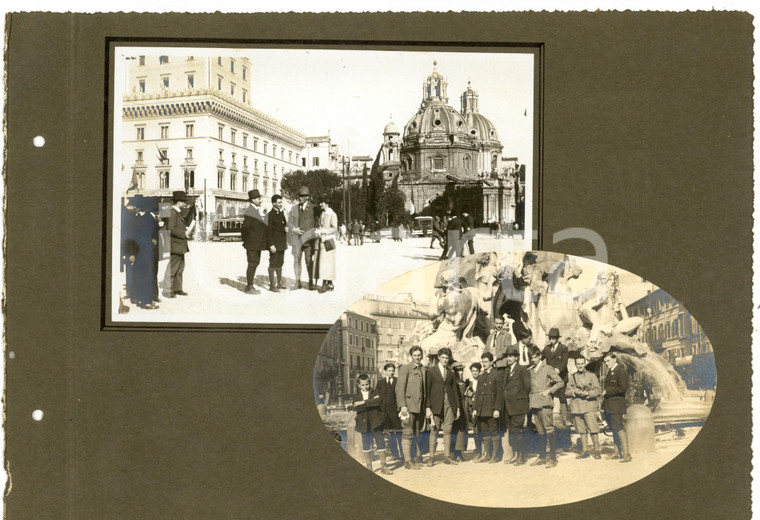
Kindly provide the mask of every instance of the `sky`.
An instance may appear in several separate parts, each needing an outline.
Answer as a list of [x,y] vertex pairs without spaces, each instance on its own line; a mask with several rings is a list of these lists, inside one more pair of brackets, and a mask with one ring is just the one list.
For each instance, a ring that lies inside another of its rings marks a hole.
[[[330,135],[342,154],[375,156],[383,140],[383,129],[392,119],[402,133],[405,125],[421,105],[423,83],[433,70],[433,62],[438,60],[437,70],[445,76],[448,84],[449,105],[460,111],[461,105],[459,97],[466,89],[469,80],[479,95],[479,112],[493,122],[504,148],[502,156],[518,157],[518,162],[532,165],[534,92],[533,54],[499,52],[430,52],[310,49],[193,49],[124,48],[122,55],[159,54],[246,56],[251,60],[251,106],[310,136]],[[116,78],[126,78],[119,68],[124,65],[117,60]]]
[[252,102],[254,106],[309,135],[329,135],[344,154],[350,146],[350,155],[369,155],[374,158],[382,142],[384,126],[392,119],[402,133],[405,125],[421,106],[423,82],[433,70],[434,59],[438,62],[437,69],[448,81],[449,105],[457,110],[461,108],[459,96],[466,90],[468,79],[479,95],[479,112],[494,123],[504,148],[503,156],[517,157],[520,163],[530,161],[533,139],[533,56],[528,54],[454,52],[421,52],[311,49],[291,50],[260,49],[248,53],[252,62]]

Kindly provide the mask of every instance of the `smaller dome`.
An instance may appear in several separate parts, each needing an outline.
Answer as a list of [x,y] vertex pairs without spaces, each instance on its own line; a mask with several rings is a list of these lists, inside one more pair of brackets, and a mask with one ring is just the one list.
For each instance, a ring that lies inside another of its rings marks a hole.
[[399,132],[398,128],[393,121],[390,121],[385,127],[383,133],[386,134],[399,134]]
[[493,124],[488,118],[478,113],[474,113],[470,112],[465,116],[467,121],[469,134],[473,137],[483,141],[499,141],[499,137]]

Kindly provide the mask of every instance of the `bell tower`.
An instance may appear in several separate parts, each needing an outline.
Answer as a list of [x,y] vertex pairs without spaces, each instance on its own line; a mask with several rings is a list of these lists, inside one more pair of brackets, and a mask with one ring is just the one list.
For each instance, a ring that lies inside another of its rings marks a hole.
[[434,68],[433,72],[428,76],[423,84],[423,94],[422,107],[426,106],[431,103],[439,103],[448,104],[447,90],[447,82],[444,76],[436,70],[437,64],[437,60],[433,61]]
[[467,90],[461,94],[461,112],[464,116],[469,113],[478,113],[478,94],[471,86],[470,80],[468,82]]

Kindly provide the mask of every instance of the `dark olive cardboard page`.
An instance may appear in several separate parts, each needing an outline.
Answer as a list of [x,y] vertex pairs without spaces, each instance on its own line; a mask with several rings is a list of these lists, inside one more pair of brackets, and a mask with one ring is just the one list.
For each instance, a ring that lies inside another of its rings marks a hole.
[[[101,331],[104,178],[106,38],[188,38],[219,44],[248,39],[471,41],[543,44],[542,241],[545,249],[593,256],[591,243],[577,239],[554,243],[554,234],[568,228],[588,228],[603,237],[610,263],[640,275],[669,292],[693,314],[714,344],[719,382],[714,408],[700,435],[681,456],[644,480],[596,499],[560,507],[515,511],[524,518],[622,516],[654,518],[744,518],[749,517],[752,152],[752,16],[740,13],[586,13],[315,15],[119,15],[13,14],[8,19],[7,177],[6,454],[13,483],[6,500],[7,518],[388,518],[413,516],[502,518],[506,512],[457,506],[414,495],[369,474],[341,452],[315,413],[311,384],[313,365],[324,331],[280,333],[177,331]],[[34,135],[46,136],[47,145],[39,150],[30,144]],[[36,408],[46,412],[40,423],[30,417]],[[547,482],[547,486],[583,485],[579,482]]]

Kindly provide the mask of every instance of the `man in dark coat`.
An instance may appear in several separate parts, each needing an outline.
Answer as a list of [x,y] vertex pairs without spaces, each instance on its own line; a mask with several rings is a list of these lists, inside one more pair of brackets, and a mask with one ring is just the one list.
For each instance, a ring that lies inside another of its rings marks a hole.
[[170,253],[170,276],[171,284],[166,297],[173,298],[178,295],[184,296],[188,294],[183,291],[183,273],[185,264],[184,255],[189,251],[188,242],[189,232],[181,212],[187,205],[187,197],[184,191],[174,191],[172,195],[172,205],[169,212],[167,228],[171,238]]
[[260,294],[260,291],[254,288],[253,284],[257,268],[260,262],[261,251],[268,250],[275,252],[275,248],[270,244],[270,240],[266,218],[261,207],[261,195],[258,189],[253,189],[248,192],[249,201],[250,203],[244,214],[244,219],[241,230],[242,245],[246,250],[247,261],[246,282],[245,292],[249,294]]
[[158,307],[154,302],[157,298],[158,244],[158,238],[159,226],[156,215],[151,212],[151,202],[141,195],[133,196],[132,205],[136,211],[134,215],[134,243],[133,250],[128,259],[134,270],[134,283],[133,296],[138,307],[145,309],[157,309]]
[[500,415],[501,383],[498,377],[498,371],[492,368],[493,356],[490,352],[484,352],[481,357],[483,372],[478,378],[474,401],[473,417],[477,418],[478,428],[482,438],[482,455],[475,461],[480,463],[491,462],[497,462],[499,440],[497,421]]
[[618,459],[622,462],[628,462],[632,460],[623,418],[627,408],[625,396],[629,385],[629,378],[626,368],[617,362],[617,355],[609,350],[604,357],[604,363],[608,371],[604,378],[603,389],[604,400],[603,405],[606,420],[613,432],[613,439],[618,449],[618,453],[610,458]]
[[447,222],[445,240],[445,247],[440,259],[443,260],[457,256],[461,256],[461,249],[460,242],[462,234],[462,221],[457,215],[451,215]]
[[[462,218],[461,216],[463,238],[462,242],[466,241],[467,246],[470,254],[474,254],[474,240],[472,236],[467,234],[472,231],[474,226],[474,222],[473,217],[469,214],[469,210],[466,206],[462,212]],[[464,247],[464,243],[459,244],[463,251]],[[462,254],[460,252],[460,257]]]
[[372,471],[372,447],[373,439],[381,464],[381,473],[386,474],[393,474],[387,466],[386,449],[383,433],[383,417],[380,411],[380,396],[370,388],[370,377],[366,374],[359,374],[357,381],[357,390],[353,399],[353,405],[356,412],[355,421],[355,431],[361,434],[362,442],[362,453],[366,467]]
[[298,193],[299,203],[292,206],[289,220],[295,237],[293,242],[294,272],[296,282],[292,290],[301,289],[301,283],[302,255],[305,262],[308,278],[308,290],[315,290],[314,279],[314,259],[317,237],[313,230],[316,224],[315,206],[309,201],[310,192],[308,186],[302,186]]
[[287,219],[283,210],[283,199],[281,195],[274,194],[271,199],[272,201],[272,208],[268,214],[267,219],[270,242],[269,272],[270,287],[270,291],[277,292],[281,289],[286,289],[282,276],[282,268],[284,261],[285,250],[287,249]]
[[402,459],[401,440],[401,422],[399,418],[395,392],[398,378],[394,377],[396,366],[392,363],[386,363],[383,369],[385,376],[378,381],[376,388],[377,393],[380,397],[380,409],[384,418],[384,431],[388,436],[387,446],[392,455],[397,459]]
[[524,426],[529,407],[529,396],[531,389],[531,381],[530,374],[526,368],[518,363],[519,353],[517,345],[510,345],[507,350],[506,360],[508,367],[504,372],[502,397],[503,408],[505,412],[505,422],[508,429],[509,443],[513,450],[513,459],[504,462],[520,465],[525,464],[526,446],[524,435]]
[[459,464],[450,457],[452,426],[462,412],[461,396],[454,372],[448,365],[452,357],[451,350],[445,347],[438,351],[438,362],[427,369],[426,386],[426,415],[431,421],[431,429],[429,441],[429,455],[428,466],[434,466],[435,451],[437,443],[437,433],[439,429],[443,431],[444,457],[444,464]]
[[[569,351],[566,346],[559,342],[560,332],[555,326],[549,330],[548,336],[550,342],[543,350],[542,355],[547,365],[552,366],[566,385],[568,371],[567,367],[569,356]],[[563,430],[571,426],[570,418],[568,413],[566,396],[565,396],[564,387],[556,392],[555,397],[559,398],[560,408],[560,424],[556,425],[557,428]]]

